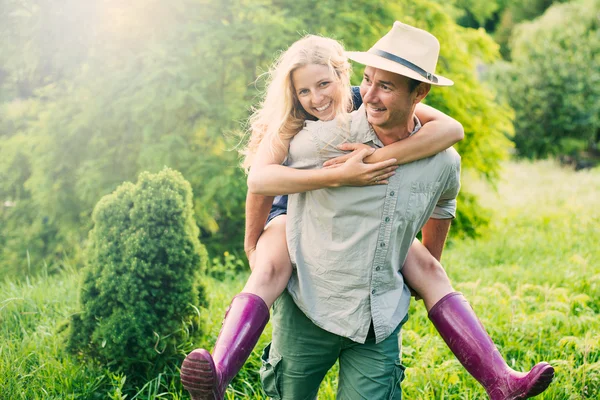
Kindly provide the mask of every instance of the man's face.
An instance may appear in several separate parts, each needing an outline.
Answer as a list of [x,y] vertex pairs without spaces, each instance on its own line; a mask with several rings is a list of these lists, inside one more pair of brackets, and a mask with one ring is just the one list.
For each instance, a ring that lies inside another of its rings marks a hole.
[[365,104],[368,121],[374,128],[391,129],[408,126],[408,121],[412,116],[414,105],[422,98],[418,98],[418,88],[411,93],[409,90],[409,78],[387,71],[368,66],[365,69],[362,82],[360,88],[361,95]]

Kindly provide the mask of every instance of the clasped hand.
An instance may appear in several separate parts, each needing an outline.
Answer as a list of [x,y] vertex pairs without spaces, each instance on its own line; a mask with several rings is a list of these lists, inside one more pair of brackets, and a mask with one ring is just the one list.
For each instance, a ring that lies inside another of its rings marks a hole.
[[376,149],[362,143],[346,143],[337,147],[341,150],[350,151],[349,153],[329,160],[324,163],[323,167],[327,169],[340,168],[340,184],[343,186],[363,186],[387,184],[387,179],[395,174],[397,160],[393,158],[388,160],[374,163],[365,163],[365,159],[374,153]]

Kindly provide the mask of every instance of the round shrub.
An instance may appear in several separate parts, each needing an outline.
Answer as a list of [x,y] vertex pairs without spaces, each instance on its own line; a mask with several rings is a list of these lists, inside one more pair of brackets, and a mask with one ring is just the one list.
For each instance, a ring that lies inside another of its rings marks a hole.
[[197,313],[194,309],[204,302],[204,293],[200,281],[207,259],[206,251],[198,239],[199,231],[193,217],[191,186],[179,172],[167,168],[156,174],[142,173],[137,183],[124,183],[111,194],[102,198],[93,211],[94,226],[89,235],[89,246],[87,250],[87,263],[80,299],[82,311],[72,317],[69,341],[69,349],[94,357],[111,368],[124,372],[132,378],[147,376],[161,370],[177,353],[176,344],[186,337],[187,327]]

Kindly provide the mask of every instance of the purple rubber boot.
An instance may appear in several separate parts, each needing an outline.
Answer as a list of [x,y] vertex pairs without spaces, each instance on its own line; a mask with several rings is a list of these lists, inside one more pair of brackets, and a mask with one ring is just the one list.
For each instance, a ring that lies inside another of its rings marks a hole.
[[485,389],[491,400],[517,400],[530,398],[543,392],[550,384],[554,376],[554,368],[546,362],[537,363],[528,373],[523,373],[512,370],[506,363],[469,304],[461,293],[454,292],[445,296],[429,310],[429,317],[450,349],[465,368]]
[[269,309],[265,303],[259,296],[249,293],[240,293],[234,297],[226,312],[222,327],[216,342],[212,355],[204,349],[197,349],[188,354],[182,364],[180,376],[183,386],[190,393],[192,400],[222,400],[229,383],[242,367],[252,351],[269,319]]

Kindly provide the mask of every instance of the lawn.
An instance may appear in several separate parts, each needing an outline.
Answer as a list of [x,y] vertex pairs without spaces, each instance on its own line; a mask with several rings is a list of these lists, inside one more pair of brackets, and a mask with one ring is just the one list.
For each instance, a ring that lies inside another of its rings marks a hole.
[[[479,238],[452,242],[447,246],[442,260],[456,288],[465,294],[511,366],[523,370],[542,360],[549,361],[556,369],[556,382],[538,399],[600,399],[600,245],[600,169],[576,172],[547,161],[535,163],[511,162],[506,164],[496,191],[472,177],[463,178],[465,189],[477,194],[485,206],[493,211],[492,223]],[[174,399],[189,398],[182,391],[178,379],[177,365],[138,388],[128,386],[127,377],[109,371],[91,360],[84,361],[64,351],[65,320],[77,309],[79,271],[67,265],[60,274],[49,276],[43,274],[19,283],[7,281],[0,284],[0,399]],[[403,330],[403,362],[407,367],[407,375],[402,385],[406,399],[485,399],[485,394],[476,381],[467,374],[449,351],[427,318],[422,302],[413,302],[409,321]],[[200,311],[205,321],[203,340],[197,346],[212,346],[220,327],[221,318],[231,297],[242,288],[246,276],[223,282],[207,278],[209,309]],[[228,392],[228,399],[263,399],[258,382],[259,353],[271,334],[268,326],[251,358]],[[335,398],[335,369],[322,384],[319,399]]]

